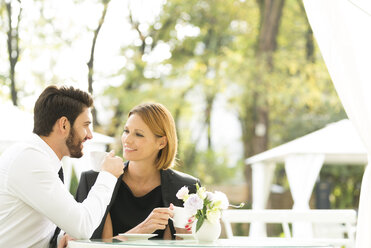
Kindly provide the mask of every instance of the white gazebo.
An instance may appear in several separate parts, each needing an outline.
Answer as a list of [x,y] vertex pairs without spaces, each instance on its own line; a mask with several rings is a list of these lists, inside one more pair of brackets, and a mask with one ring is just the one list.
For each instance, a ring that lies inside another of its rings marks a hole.
[[[0,154],[8,147],[12,144],[23,140],[31,134],[33,129],[33,115],[14,106],[10,104],[0,104],[0,116],[2,116],[2,120],[0,123]],[[85,142],[84,149],[84,155],[81,159],[62,158],[65,178],[65,183],[66,187],[69,187],[71,178],[72,168],[73,167],[78,178],[79,178],[82,171],[89,170],[90,168],[89,151],[106,151],[106,146],[115,142],[114,138],[99,133],[93,132],[93,139]]]
[[[317,178],[323,164],[346,165],[367,165],[367,152],[355,129],[349,120],[345,119],[337,122],[332,123],[321,129],[269,150],[246,159],[246,164],[252,166],[252,181],[253,203],[252,208],[257,210],[265,208],[267,203],[275,168],[277,163],[284,163],[285,169],[294,203],[293,209],[302,210],[309,209],[309,201]],[[266,232],[264,225],[255,224],[251,229],[251,235],[260,236],[264,236]],[[308,235],[308,228],[297,226],[294,229],[294,235],[298,237]]]

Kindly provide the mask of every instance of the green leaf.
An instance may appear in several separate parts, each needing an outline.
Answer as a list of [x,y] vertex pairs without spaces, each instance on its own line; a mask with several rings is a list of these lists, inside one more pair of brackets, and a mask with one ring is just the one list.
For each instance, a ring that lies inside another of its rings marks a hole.
[[203,212],[202,214],[202,210],[197,210],[196,216],[194,216],[198,219],[202,216]]
[[207,210],[207,206],[206,208],[205,202],[202,210],[202,215],[205,216],[206,216]]
[[204,216],[200,216],[200,217],[197,221],[196,228],[196,232],[199,230],[203,223],[205,218]]
[[204,205],[207,206],[211,204],[213,202],[206,197],[204,200]]
[[196,191],[198,191],[200,187],[198,183],[195,184],[196,188]]

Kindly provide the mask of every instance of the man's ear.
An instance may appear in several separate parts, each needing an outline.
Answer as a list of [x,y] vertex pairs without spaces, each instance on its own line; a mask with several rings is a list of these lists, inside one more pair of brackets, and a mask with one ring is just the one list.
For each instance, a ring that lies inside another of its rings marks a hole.
[[70,130],[70,123],[68,119],[66,118],[68,117],[63,116],[57,120],[57,126],[58,130],[62,135],[66,135],[67,136],[69,134]]
[[164,149],[162,148],[166,147],[168,140],[167,142],[167,138],[168,137],[164,136],[160,138],[160,143],[159,150]]

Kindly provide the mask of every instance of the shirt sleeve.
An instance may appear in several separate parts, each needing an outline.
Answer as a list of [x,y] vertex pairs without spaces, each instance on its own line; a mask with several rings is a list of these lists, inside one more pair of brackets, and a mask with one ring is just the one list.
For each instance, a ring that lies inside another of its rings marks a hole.
[[92,188],[86,200],[81,203],[76,202],[72,195],[68,191],[55,172],[55,165],[51,159],[40,151],[32,149],[27,149],[15,160],[9,173],[8,184],[8,189],[14,194],[31,207],[48,218],[55,224],[70,235],[78,239],[88,239],[100,223],[111,198],[113,190],[117,180],[113,175],[107,172],[100,172],[95,184]]

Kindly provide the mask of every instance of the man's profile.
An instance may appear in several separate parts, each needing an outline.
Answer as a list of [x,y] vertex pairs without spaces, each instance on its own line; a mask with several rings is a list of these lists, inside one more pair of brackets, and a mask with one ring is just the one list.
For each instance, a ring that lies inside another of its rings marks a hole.
[[0,157],[0,247],[55,247],[59,229],[76,238],[85,239],[89,238],[100,222],[109,203],[117,179],[123,172],[123,166],[122,159],[111,154],[106,157],[92,192],[83,203],[77,203],[63,184],[63,172],[61,168],[61,159],[65,156],[80,158],[83,154],[83,146],[85,141],[92,138],[90,110],[93,104],[92,98],[88,93],[72,87],[63,87],[49,86],[41,94],[35,104],[34,111],[34,122],[33,137],[29,140],[10,146]]

